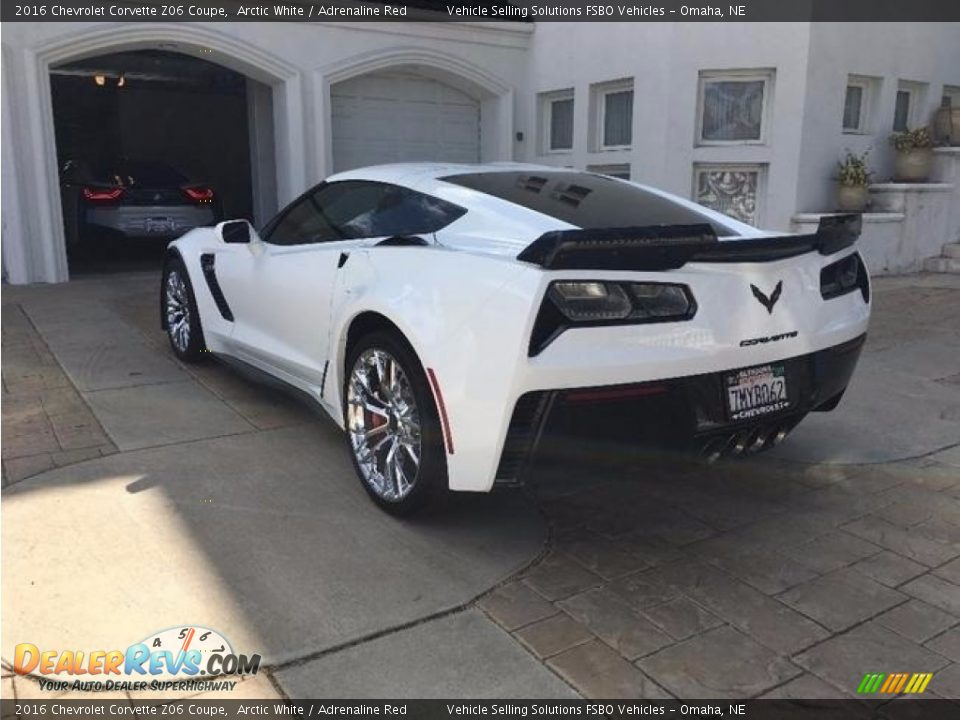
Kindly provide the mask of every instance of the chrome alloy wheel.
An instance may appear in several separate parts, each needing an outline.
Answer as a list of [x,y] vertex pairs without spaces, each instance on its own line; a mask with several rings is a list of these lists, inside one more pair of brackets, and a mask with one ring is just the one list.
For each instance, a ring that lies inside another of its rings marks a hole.
[[190,341],[190,310],[186,283],[179,270],[171,270],[167,277],[165,292],[165,309],[168,334],[176,347],[181,352],[186,352]]
[[353,452],[364,481],[377,496],[389,502],[397,502],[404,499],[414,487],[418,477],[421,454],[421,438],[419,414],[411,383],[398,361],[385,350],[370,347],[358,357],[352,369],[347,388],[347,427]]

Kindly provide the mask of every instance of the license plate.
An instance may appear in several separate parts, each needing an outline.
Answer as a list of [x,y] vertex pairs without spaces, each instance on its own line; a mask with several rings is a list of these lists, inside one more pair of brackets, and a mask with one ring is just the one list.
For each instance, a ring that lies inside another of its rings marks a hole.
[[145,227],[146,233],[163,233],[174,232],[176,229],[176,222],[174,218],[166,217],[153,217],[146,219]]
[[780,411],[789,407],[786,375],[783,365],[766,365],[733,372],[727,375],[725,385],[729,415],[731,420],[744,420]]

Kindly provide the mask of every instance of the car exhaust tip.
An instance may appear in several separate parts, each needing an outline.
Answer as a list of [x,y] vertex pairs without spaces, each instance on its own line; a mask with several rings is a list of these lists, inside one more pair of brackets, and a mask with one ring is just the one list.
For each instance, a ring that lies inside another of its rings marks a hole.
[[727,445],[727,450],[731,456],[737,456],[743,453],[747,445],[748,435],[746,432],[743,432],[732,435]]
[[785,439],[788,434],[790,429],[787,425],[783,425],[771,436],[770,441],[771,446],[774,447],[778,445]]
[[769,437],[769,433],[763,429],[758,429],[753,434],[747,450],[750,453],[756,453],[763,449],[767,444]]
[[701,455],[707,464],[713,464],[722,457],[725,443],[723,439],[717,439],[715,438],[707,441],[701,448]]

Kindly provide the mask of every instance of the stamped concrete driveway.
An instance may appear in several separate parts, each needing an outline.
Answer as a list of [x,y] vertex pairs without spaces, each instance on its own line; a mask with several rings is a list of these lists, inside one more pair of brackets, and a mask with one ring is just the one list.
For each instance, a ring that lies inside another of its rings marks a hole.
[[[249,384],[216,364],[186,369],[172,360],[154,323],[155,278],[130,276],[58,287],[4,289],[4,436],[3,655],[24,638],[57,646],[85,647],[127,641],[169,624],[200,622],[222,629],[238,646],[262,650],[272,663],[271,684],[245,685],[247,693],[310,696],[567,696],[575,692],[591,697],[851,697],[865,672],[935,672],[926,694],[960,698],[960,284],[954,276],[923,275],[877,281],[874,322],[859,372],[838,412],[810,416],[776,454],[706,467],[677,458],[637,458],[627,448],[553,439],[537,463],[533,500],[551,527],[545,554],[543,523],[524,493],[461,498],[443,515],[404,524],[375,513],[354,481],[335,430],[276,393]],[[36,692],[27,680],[7,678],[18,693]]]
[[[186,367],[175,361],[157,324],[155,275],[82,280],[59,287],[4,288],[3,561],[2,658],[10,661],[15,643],[28,641],[42,647],[78,648],[125,647],[157,630],[189,623],[214,627],[247,652],[260,652],[271,667],[285,667],[461,607],[534,560],[543,550],[547,527],[530,500],[518,492],[459,498],[445,512],[412,523],[393,519],[373,507],[355,478],[341,433],[332,425],[274,391],[254,385],[215,363]],[[501,678],[487,689],[478,680],[450,690],[466,694],[570,693],[566,685],[476,612],[457,632],[458,640],[495,654]],[[21,695],[32,688],[21,679]]]

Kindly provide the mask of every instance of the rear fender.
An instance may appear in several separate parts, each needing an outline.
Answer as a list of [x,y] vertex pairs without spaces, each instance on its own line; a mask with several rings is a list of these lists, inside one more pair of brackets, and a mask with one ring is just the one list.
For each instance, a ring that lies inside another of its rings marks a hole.
[[338,277],[332,311],[331,360],[323,393],[324,403],[335,420],[343,427],[342,393],[345,376],[346,345],[351,323],[364,312],[378,313],[395,325],[410,343],[426,371],[436,379],[435,394],[439,393],[446,411],[449,439],[446,456],[451,490],[488,491],[491,487],[516,395],[521,363],[526,360],[525,350],[541,273],[510,260],[474,256],[434,247],[381,247],[352,252]]

